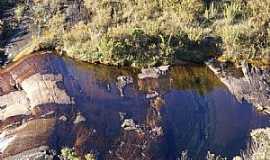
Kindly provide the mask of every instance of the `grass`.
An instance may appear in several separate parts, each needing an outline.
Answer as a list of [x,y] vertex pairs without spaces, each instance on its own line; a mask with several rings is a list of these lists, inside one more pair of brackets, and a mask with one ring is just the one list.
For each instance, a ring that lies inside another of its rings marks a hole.
[[[145,3],[145,0],[126,0],[118,1],[104,0],[100,1],[90,0],[85,0],[80,6],[80,11],[76,11],[70,15],[63,5],[71,2],[55,0],[48,0],[46,1],[36,1],[29,7],[30,17],[34,20],[32,27],[35,37],[33,43],[41,49],[55,49],[69,56],[79,60],[94,63],[101,63],[113,65],[125,65],[137,67],[145,67],[156,66],[166,64],[174,64],[178,59],[200,63],[212,56],[218,56],[222,54],[221,60],[226,61],[231,61],[238,63],[243,60],[264,64],[269,64],[269,48],[270,44],[269,29],[269,14],[270,2],[267,0],[249,0],[245,1],[241,0],[217,1],[212,0],[207,3],[201,0],[183,0],[180,2],[172,0],[157,0]],[[23,4],[18,6],[15,12],[18,18],[22,16],[24,8]],[[74,20],[70,17],[75,16],[75,13],[83,17],[78,20]]]
[[243,159],[261,160],[265,160],[269,158],[270,156],[270,128],[263,128],[259,129],[256,129],[251,132],[251,143],[247,151],[242,154]]
[[19,4],[14,11],[15,15],[16,18],[18,22],[20,22],[24,14],[25,9],[26,11],[26,6],[22,4]]
[[224,4],[224,6],[223,15],[226,22],[226,23],[230,24],[234,23],[237,17],[241,16],[243,10],[242,7],[243,4],[239,3],[241,2],[239,1],[235,0],[237,1],[233,1],[229,4]]
[[[99,1],[85,0],[84,6],[91,15],[91,20],[84,20],[67,27],[65,21],[59,21],[61,16],[65,17],[57,7],[53,7],[47,2],[37,2],[33,11],[36,19],[36,30],[33,24],[33,30],[39,31],[35,39],[39,39],[40,44],[36,44],[43,49],[58,49],[62,51],[67,55],[76,59],[92,63],[96,62],[114,65],[125,65],[137,67],[145,67],[169,64],[173,64],[176,56],[176,54],[180,55],[179,49],[188,51],[188,44],[192,44],[199,46],[205,35],[204,30],[197,25],[193,25],[199,17],[199,13],[204,11],[204,6],[202,2],[198,0],[188,0],[181,3],[170,1],[159,0],[147,3],[142,0],[129,1],[125,0],[120,2],[108,1]],[[46,8],[51,11],[50,13],[41,9]],[[48,18],[46,23],[41,19]],[[55,11],[54,15],[48,14]],[[174,21],[178,19],[176,24]]]
[[[255,129],[251,131],[250,135],[251,139],[251,141],[249,145],[246,150],[241,153],[241,156],[238,156],[234,157],[234,160],[268,160],[270,156],[270,128],[258,128],[260,129]],[[209,152],[208,151],[206,158],[208,160],[227,160],[227,159],[220,156],[218,156]],[[187,160],[191,159],[188,157],[187,151],[185,151],[181,153],[179,160]]]
[[[61,151],[61,155],[64,159],[69,160],[80,160],[83,158],[79,156],[74,152],[75,151],[69,148],[63,148]],[[92,153],[87,153],[89,154],[84,155],[84,159],[87,160],[95,160],[97,159],[96,155]]]
[[[209,151],[208,151],[206,156],[205,159],[208,160],[227,160],[227,158],[224,158],[218,155],[213,154]],[[193,159],[188,156],[188,151],[186,150],[182,152],[181,153],[179,157],[179,158],[176,159],[178,160],[191,160]]]

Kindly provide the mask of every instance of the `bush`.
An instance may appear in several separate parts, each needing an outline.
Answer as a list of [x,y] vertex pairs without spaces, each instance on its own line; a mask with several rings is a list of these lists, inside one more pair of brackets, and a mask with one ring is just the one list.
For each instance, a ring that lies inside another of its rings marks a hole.
[[[61,151],[61,155],[64,159],[69,160],[80,160],[83,158],[81,157],[80,157],[74,152],[75,151],[69,148],[63,148]],[[83,157],[87,160],[96,160],[97,158],[95,154],[93,153],[89,153],[87,154]]]
[[36,48],[45,49],[55,49],[56,47],[63,46],[63,42],[62,42],[64,31],[64,16],[59,13],[53,16],[47,24],[43,26],[44,31],[43,32],[42,34],[37,33],[33,38],[33,44],[38,47]]
[[80,160],[80,159],[72,149],[68,148],[64,148],[61,150],[61,154],[65,159],[70,160]]
[[251,134],[251,144],[247,150],[247,151],[243,153],[242,157],[245,159],[260,160],[268,159],[270,156],[270,128],[264,128],[260,129],[257,129],[252,131]]
[[[145,0],[124,0],[120,1],[106,0],[84,0],[82,4],[72,4],[77,2],[54,0],[47,0],[45,1],[36,1],[32,7],[31,14],[35,20],[32,27],[36,34],[35,41],[41,49],[58,49],[66,52],[68,56],[84,61],[93,63],[97,62],[115,65],[129,65],[137,67],[143,67],[175,63],[175,59],[188,60],[196,62],[202,62],[210,56],[217,55],[218,52],[223,54],[226,60],[240,61],[244,59],[251,61],[268,61],[270,40],[269,35],[269,12],[270,2],[267,0],[243,0],[213,1],[206,3],[202,0],[160,0],[150,1],[146,3]],[[78,23],[73,23],[78,21],[70,19],[70,6],[67,10],[64,4],[77,6],[76,14],[88,14]]]
[[249,21],[253,27],[260,29],[262,28],[260,27],[267,27],[268,24],[269,26],[270,16],[270,1],[268,0],[248,0],[247,3],[247,8],[250,12],[250,16]]
[[69,56],[82,60],[94,63],[94,62],[98,62],[116,65],[131,65],[137,67],[145,66],[146,65],[153,66],[159,63],[162,64],[166,64],[171,63],[170,60],[173,50],[170,45],[169,37],[157,36],[152,36],[147,34],[143,31],[139,29],[135,29],[131,32],[120,32],[112,34],[105,34],[101,36],[96,36],[94,32],[90,29],[89,25],[80,23],[64,35],[64,49]]
[[14,12],[15,14],[15,16],[18,22],[20,22],[23,16],[24,12],[26,8],[26,6],[22,4],[21,4],[17,5],[17,6]]

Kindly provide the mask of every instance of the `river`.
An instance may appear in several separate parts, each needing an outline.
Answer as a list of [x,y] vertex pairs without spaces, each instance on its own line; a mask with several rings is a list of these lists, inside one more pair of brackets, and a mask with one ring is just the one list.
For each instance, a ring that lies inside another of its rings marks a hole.
[[[207,151],[231,159],[245,149],[249,141],[249,133],[253,129],[270,126],[270,117],[256,112],[253,106],[245,101],[239,102],[219,80],[206,66],[190,65],[172,67],[166,75],[156,79],[138,80],[137,75],[139,71],[135,69],[89,64],[76,62],[70,59],[56,56],[49,54],[31,56],[8,67],[0,73],[0,81],[7,81],[7,77],[12,77],[19,87],[11,87],[7,84],[2,83],[0,95],[1,116],[1,125],[0,148],[3,157],[16,159],[16,156],[26,156],[32,154],[39,147],[44,146],[58,153],[62,147],[74,147],[77,153],[82,154],[93,152],[97,154],[100,159],[157,159],[163,160],[180,158],[182,151],[187,151],[190,158],[201,160],[206,158]],[[12,102],[7,102],[3,100],[12,98],[17,99]],[[24,104],[25,110],[20,107],[20,111],[15,107]],[[120,81],[128,77],[129,83]],[[22,94],[21,98],[15,97]]]

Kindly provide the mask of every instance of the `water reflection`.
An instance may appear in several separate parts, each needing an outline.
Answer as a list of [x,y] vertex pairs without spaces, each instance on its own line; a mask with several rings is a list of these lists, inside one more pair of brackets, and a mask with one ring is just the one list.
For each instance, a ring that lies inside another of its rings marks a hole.
[[[30,115],[11,117],[2,122],[2,135],[0,139],[1,144],[14,136],[27,137],[17,143],[9,143],[9,149],[3,148],[4,155],[8,156],[41,146],[48,146],[58,152],[63,146],[74,147],[77,153],[82,155],[91,151],[97,154],[100,159],[175,159],[184,150],[189,150],[189,155],[195,159],[204,159],[206,152],[210,151],[230,158],[240,152],[245,146],[247,142],[247,137],[251,129],[266,126],[270,126],[268,117],[256,114],[248,103],[239,103],[213,74],[204,66],[173,67],[167,76],[158,79],[138,80],[136,75],[139,71],[127,69],[121,69],[99,65],[89,65],[75,62],[71,60],[50,56],[49,61],[42,58],[38,59],[38,64],[43,65],[43,73],[63,74],[63,81],[57,82],[57,87],[65,91],[72,99],[70,104],[56,104],[50,103],[34,106]],[[123,87],[123,96],[119,89],[118,76],[133,76],[133,83]],[[8,137],[6,127],[16,122],[20,122],[17,126],[12,125]],[[48,70],[44,71],[45,66],[50,66]],[[43,130],[38,129],[44,125]]]

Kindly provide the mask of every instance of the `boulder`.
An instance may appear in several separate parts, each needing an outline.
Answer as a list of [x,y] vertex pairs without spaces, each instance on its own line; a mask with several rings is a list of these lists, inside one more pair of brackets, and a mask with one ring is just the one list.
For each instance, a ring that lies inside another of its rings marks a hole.
[[0,40],[4,37],[2,37],[4,30],[4,23],[1,19],[0,22]]
[[77,114],[77,115],[74,121],[73,122],[74,124],[78,124],[86,121],[86,119],[80,112],[78,113]]
[[128,85],[133,83],[133,78],[130,76],[118,76],[117,79],[116,85],[120,92],[120,96],[123,97],[124,97],[124,88]]
[[165,75],[169,69],[170,66],[166,65],[168,66],[163,66],[151,68],[144,69],[146,68],[141,69],[141,73],[138,74],[138,78],[140,79],[144,79],[151,78],[156,79],[163,75]]
[[205,64],[217,75],[217,76],[228,88],[232,94],[236,96],[237,100],[241,102],[245,100],[255,106],[257,110],[270,114],[270,68],[263,68],[256,66],[252,66],[248,63],[242,62],[240,70],[233,66],[229,66],[232,68],[226,67],[224,68],[220,62],[213,60]]
[[123,129],[128,131],[137,130],[137,127],[133,119],[125,119],[121,126]]

